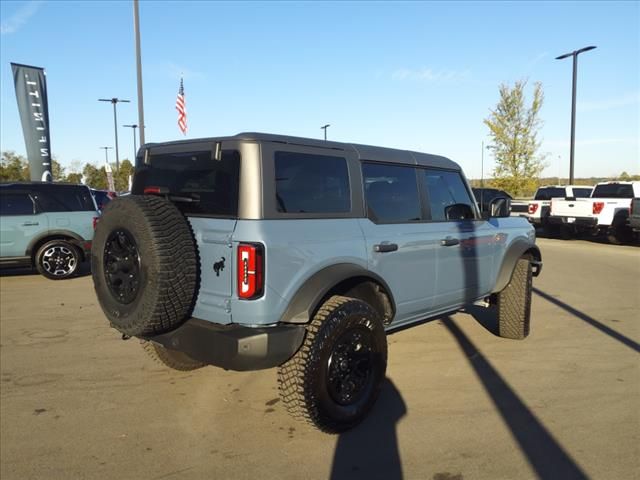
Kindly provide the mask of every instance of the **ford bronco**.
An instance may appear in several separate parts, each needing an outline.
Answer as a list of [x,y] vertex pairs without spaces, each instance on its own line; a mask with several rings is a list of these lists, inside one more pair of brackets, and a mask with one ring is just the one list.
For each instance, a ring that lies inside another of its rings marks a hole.
[[110,324],[125,336],[138,336],[147,352],[168,366],[183,371],[211,365],[233,370],[252,370],[277,367],[279,392],[288,412],[330,434],[347,430],[362,420],[376,400],[387,366],[387,331],[451,312],[478,301],[493,303],[502,337],[523,340],[529,333],[532,282],[542,265],[533,227],[523,218],[509,217],[509,199],[496,198],[487,214],[481,214],[459,165],[441,156],[378,147],[246,132],[236,136],[143,145],[138,155],[131,195],[110,201],[97,228],[92,251],[93,280],[99,301]]

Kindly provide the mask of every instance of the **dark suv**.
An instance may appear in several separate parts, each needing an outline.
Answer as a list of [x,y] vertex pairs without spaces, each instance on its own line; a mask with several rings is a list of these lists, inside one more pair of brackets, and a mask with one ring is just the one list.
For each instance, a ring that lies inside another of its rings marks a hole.
[[19,266],[36,267],[41,274],[50,279],[65,279],[76,273],[80,263],[88,258],[95,226],[99,215],[92,195],[88,187],[83,185],[33,182],[0,184],[0,266]]

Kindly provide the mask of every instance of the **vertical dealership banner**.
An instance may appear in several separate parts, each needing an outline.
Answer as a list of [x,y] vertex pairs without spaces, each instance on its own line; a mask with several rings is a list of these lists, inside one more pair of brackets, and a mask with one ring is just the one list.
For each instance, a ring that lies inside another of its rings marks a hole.
[[52,181],[51,166],[50,134],[46,82],[46,75],[43,68],[11,63],[13,72],[16,96],[25,142],[30,171],[31,180],[38,181]]

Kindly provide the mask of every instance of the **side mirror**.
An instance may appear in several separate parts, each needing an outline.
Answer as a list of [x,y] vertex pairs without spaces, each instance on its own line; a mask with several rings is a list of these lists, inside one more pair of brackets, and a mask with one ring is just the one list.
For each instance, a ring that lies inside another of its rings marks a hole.
[[455,220],[474,219],[474,212],[471,206],[467,204],[461,203],[457,203],[445,207],[445,216],[447,220]]
[[506,197],[497,197],[492,200],[489,205],[489,218],[504,218],[510,216],[511,204],[511,200]]

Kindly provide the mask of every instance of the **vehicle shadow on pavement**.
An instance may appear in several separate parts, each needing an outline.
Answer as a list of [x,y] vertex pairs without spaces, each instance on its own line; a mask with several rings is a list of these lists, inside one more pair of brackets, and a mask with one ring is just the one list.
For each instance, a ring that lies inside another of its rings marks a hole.
[[[32,275],[35,276],[40,275],[38,271],[34,268],[26,267],[12,267],[0,269],[0,277],[24,276],[28,276]],[[91,266],[89,261],[84,261],[86,262],[81,263],[79,267],[78,272],[70,278],[74,278],[83,277],[91,275]]]
[[396,429],[396,425],[407,412],[406,405],[399,392],[391,380],[386,379],[382,385],[380,395],[372,411],[358,427],[340,435],[336,445],[330,479],[335,480],[372,479],[399,480],[403,478]]
[[452,335],[465,355],[470,365],[474,370],[483,387],[492,400],[501,416],[538,478],[587,479],[586,475],[559,443],[530,410],[498,372],[450,317],[445,317],[442,322]]
[[588,315],[582,312],[554,297],[534,287],[533,292],[544,299],[587,323],[597,329],[635,351],[640,353],[640,344],[622,334],[621,334]]

